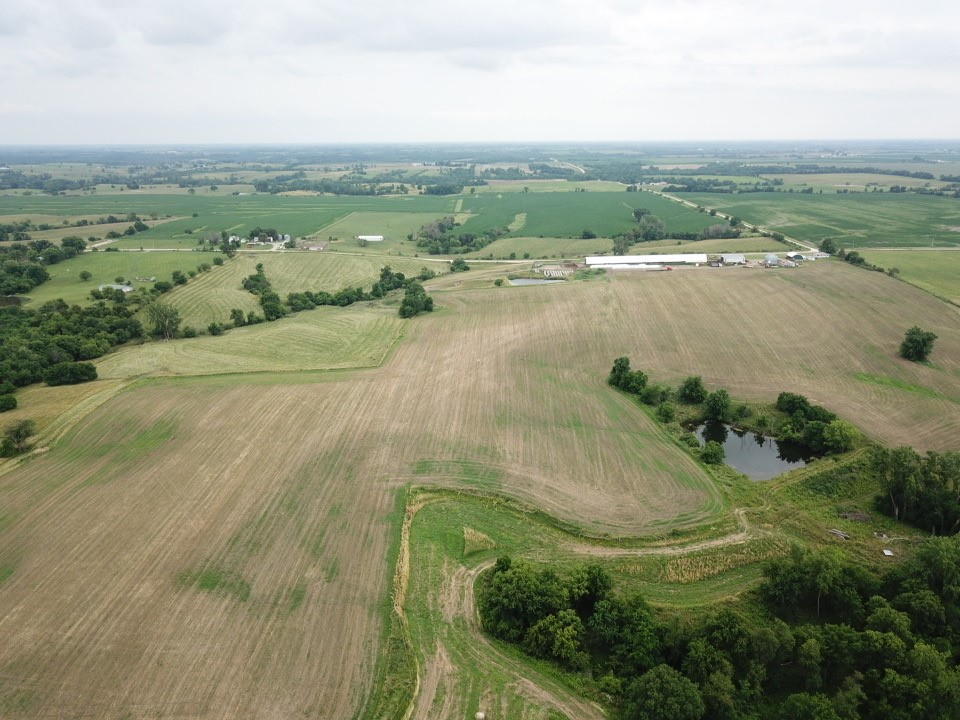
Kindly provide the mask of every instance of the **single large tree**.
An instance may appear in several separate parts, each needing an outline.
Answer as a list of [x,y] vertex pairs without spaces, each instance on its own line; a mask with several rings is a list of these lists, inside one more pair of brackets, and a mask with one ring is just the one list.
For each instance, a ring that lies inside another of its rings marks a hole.
[[179,328],[181,320],[179,312],[174,308],[159,302],[152,302],[144,308],[148,318],[154,325],[155,334],[161,335],[168,340],[175,336]]
[[900,347],[900,355],[905,358],[917,362],[925,361],[932,351],[937,335],[930,331],[926,331],[917,326],[913,326],[906,332],[905,337]]

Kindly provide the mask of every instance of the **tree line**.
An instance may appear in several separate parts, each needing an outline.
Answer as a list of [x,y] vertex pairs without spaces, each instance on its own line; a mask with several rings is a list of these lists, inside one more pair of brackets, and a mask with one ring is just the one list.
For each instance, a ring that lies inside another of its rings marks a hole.
[[[762,432],[769,432],[779,439],[791,441],[805,446],[816,455],[848,452],[862,440],[862,435],[856,427],[821,406],[812,404],[804,396],[789,392],[781,392],[770,413],[756,412],[746,404],[734,402],[726,389],[708,390],[701,376],[689,376],[676,388],[651,382],[644,371],[631,369],[630,359],[625,356],[616,359],[608,376],[608,383],[615,388],[637,396],[645,404],[655,408],[655,415],[662,423],[672,423],[677,419],[679,408],[677,402],[684,407],[689,424],[707,421],[736,424]],[[711,440],[700,452],[701,459],[709,464],[721,464],[724,458],[722,445]],[[691,432],[680,434],[680,441],[692,448],[699,447],[699,442]]]
[[616,588],[610,574],[599,564],[580,565],[561,573],[515,558],[503,557],[477,581],[477,601],[485,632],[584,677],[586,687],[614,706],[624,720],[678,720],[772,718],[782,720],[926,720],[960,717],[960,672],[957,668],[960,632],[960,538],[927,540],[912,557],[888,572],[878,575],[848,561],[836,551],[816,552],[795,547],[789,556],[768,563],[760,589],[750,593],[740,609],[729,607],[696,615],[692,620],[660,620],[639,594]]

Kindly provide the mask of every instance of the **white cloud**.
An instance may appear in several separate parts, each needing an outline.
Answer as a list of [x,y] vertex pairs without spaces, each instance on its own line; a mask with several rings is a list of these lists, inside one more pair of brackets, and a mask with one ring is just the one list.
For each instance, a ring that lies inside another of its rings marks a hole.
[[953,120],[960,112],[960,45],[951,37],[960,19],[955,3],[935,0],[918,9],[886,0],[843,2],[816,0],[789,5],[751,0],[712,2],[493,0],[473,4],[418,0],[406,3],[305,1],[115,0],[4,0],[0,7],[5,62],[0,64],[0,81],[8,107],[24,108],[0,116],[0,136],[7,142],[299,142],[488,139],[679,139],[801,137],[940,137],[957,135]]

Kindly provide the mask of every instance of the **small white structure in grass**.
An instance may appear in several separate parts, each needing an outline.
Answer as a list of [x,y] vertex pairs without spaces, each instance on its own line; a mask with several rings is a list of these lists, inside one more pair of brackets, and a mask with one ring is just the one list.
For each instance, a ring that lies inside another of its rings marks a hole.
[[384,235],[358,235],[356,240],[363,242],[384,242]]
[[481,711],[478,711],[475,715],[475,720],[485,720],[485,713]]
[[585,257],[585,263],[590,267],[615,267],[644,265],[659,264],[702,264],[707,262],[707,254],[686,253],[684,254],[644,255],[612,256],[601,256]]
[[894,553],[890,550],[888,549],[884,549],[883,551],[883,555],[889,557],[893,557]]

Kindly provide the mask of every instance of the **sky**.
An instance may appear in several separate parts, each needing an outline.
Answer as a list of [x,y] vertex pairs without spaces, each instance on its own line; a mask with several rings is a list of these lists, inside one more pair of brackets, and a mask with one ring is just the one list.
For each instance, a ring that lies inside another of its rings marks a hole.
[[491,0],[477,1],[291,0],[1,0],[0,5],[0,144],[337,143],[500,141],[694,141],[699,140],[957,138],[960,134],[960,4],[954,0],[896,1],[660,0]]

